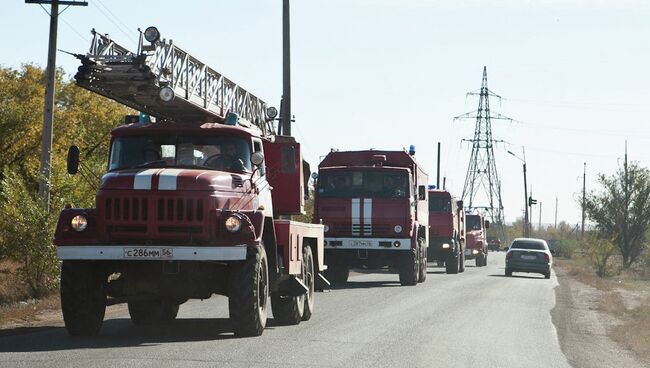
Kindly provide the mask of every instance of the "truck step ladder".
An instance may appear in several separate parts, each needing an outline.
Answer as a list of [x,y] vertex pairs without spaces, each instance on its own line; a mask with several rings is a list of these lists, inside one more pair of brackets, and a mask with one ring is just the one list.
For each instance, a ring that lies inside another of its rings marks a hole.
[[[146,113],[159,119],[185,123],[204,123],[209,122],[224,123],[228,114],[233,112],[239,116],[238,123],[244,127],[260,129],[264,136],[275,136],[272,121],[266,117],[267,104],[257,97],[178,47],[170,40],[159,40],[150,45],[144,44],[143,35],[141,31],[137,54],[116,43],[107,35],[103,35],[92,29],[93,37],[89,52],[85,55],[76,55],[82,62],[75,77],[77,85],[137,110]],[[174,99],[165,103],[160,97],[160,90],[165,87],[170,87],[174,93]]]

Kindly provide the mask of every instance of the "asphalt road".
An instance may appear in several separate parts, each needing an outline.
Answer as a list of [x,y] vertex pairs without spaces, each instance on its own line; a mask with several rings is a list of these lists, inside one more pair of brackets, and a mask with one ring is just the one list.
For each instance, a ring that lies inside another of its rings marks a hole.
[[89,338],[70,338],[62,327],[40,328],[0,337],[0,367],[223,367],[323,366],[336,367],[570,367],[560,348],[550,312],[555,303],[554,287],[558,284],[555,275],[548,281],[540,275],[515,274],[513,278],[503,277],[504,253],[490,253],[487,267],[475,268],[468,260],[466,273],[457,275],[445,275],[440,268],[430,267],[427,282],[413,287],[399,286],[397,275],[388,273],[355,275],[346,286],[316,295],[316,309],[312,319],[297,326],[273,326],[272,318],[263,336],[256,338],[233,338],[228,321],[227,300],[220,296],[204,301],[191,301],[181,306],[178,320],[168,326],[134,327],[126,314],[106,320],[100,336]]

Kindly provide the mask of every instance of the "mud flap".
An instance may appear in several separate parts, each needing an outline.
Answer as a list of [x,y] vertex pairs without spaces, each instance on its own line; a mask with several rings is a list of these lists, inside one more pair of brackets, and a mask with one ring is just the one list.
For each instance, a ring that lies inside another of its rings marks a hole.
[[322,273],[317,273],[317,275],[314,281],[315,281],[315,290],[320,291],[329,290],[331,285],[331,283],[326,279]]
[[293,276],[292,276],[280,283],[278,292],[283,296],[300,296],[305,294],[310,290],[303,282],[303,281]]

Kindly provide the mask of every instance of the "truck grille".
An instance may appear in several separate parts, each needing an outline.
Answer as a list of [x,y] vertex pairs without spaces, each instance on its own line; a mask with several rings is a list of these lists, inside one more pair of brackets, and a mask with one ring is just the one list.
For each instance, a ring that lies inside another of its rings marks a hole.
[[105,198],[105,203],[104,210],[105,220],[126,221],[130,220],[146,222],[148,219],[148,200],[145,198]]
[[185,237],[194,234],[203,234],[207,237],[207,231],[203,224],[205,213],[204,201],[200,199],[188,198],[150,198],[123,196],[116,197],[104,197],[100,202],[103,206],[103,217],[109,237],[114,238],[122,238],[138,234],[142,236],[169,235],[175,235]]

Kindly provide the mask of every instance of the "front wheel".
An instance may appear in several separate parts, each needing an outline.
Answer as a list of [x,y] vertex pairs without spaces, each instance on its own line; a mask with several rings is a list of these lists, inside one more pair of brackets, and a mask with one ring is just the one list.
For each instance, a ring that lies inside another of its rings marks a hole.
[[106,294],[101,272],[98,272],[92,264],[69,261],[63,261],[61,272],[60,290],[62,313],[66,329],[70,335],[77,336],[85,336],[98,334],[102,326],[105,313],[106,303]]
[[328,268],[325,272],[326,277],[330,282],[335,283],[342,284],[347,282],[349,275],[349,267],[344,265],[328,264]]
[[261,246],[254,250],[254,255],[243,262],[232,265],[230,270],[229,279],[229,297],[228,299],[230,319],[236,336],[244,337],[249,336],[257,336],[261,335],[266,325],[268,312],[269,283],[268,266],[265,249]]
[[446,273],[449,274],[457,274],[459,271],[461,255],[458,249],[452,253],[448,254],[447,259],[445,262],[446,268]]
[[512,270],[511,270],[507,268],[506,267],[505,274],[506,276],[511,277],[512,275]]
[[419,271],[419,261],[417,258],[415,253],[409,250],[408,254],[402,255],[402,257],[399,268],[399,279],[402,286],[412,286],[417,284]]

